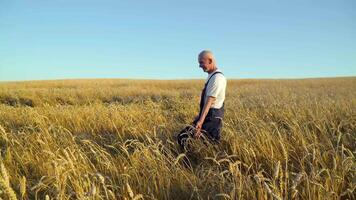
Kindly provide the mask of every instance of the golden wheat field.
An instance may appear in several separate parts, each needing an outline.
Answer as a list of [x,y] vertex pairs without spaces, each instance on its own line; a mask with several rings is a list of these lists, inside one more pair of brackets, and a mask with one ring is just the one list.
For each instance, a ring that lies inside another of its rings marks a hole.
[[193,120],[198,111],[200,92],[204,84],[203,80],[133,80],[115,79],[0,82],[0,142],[1,148],[0,177],[0,198],[5,199],[322,199],[356,199],[356,77],[290,80],[228,80],[225,105],[226,109],[220,145],[207,145],[199,140],[190,141],[192,145],[189,152],[184,153],[176,143],[176,134]]

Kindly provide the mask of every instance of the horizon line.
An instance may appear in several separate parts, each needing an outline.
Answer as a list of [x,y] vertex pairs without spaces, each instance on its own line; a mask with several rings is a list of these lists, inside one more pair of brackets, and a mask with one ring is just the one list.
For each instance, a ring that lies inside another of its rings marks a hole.
[[[87,78],[65,78],[45,79],[41,79],[19,80],[0,80],[0,83],[5,83],[24,82],[51,81],[82,80],[116,80],[114,79],[121,80],[134,80],[141,81],[139,80],[148,81],[178,81],[199,80],[203,80],[206,78],[179,78],[173,79],[151,78],[133,78],[111,77],[89,77]],[[316,79],[321,79],[348,78],[356,78],[356,75],[350,75],[352,76],[346,75],[342,75],[340,76],[326,76],[304,77],[289,77],[285,78],[281,77],[271,78],[266,77],[264,78],[235,78],[237,77],[231,78],[226,79],[228,80],[295,80]]]

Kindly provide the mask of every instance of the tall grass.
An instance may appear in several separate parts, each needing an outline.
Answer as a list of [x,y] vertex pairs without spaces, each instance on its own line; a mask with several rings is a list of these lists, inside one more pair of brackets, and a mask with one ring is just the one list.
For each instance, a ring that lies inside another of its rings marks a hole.
[[356,78],[331,78],[327,79],[282,80],[228,80],[226,108],[221,144],[214,146],[205,144],[199,140],[191,140],[190,152],[181,152],[176,143],[175,135],[193,120],[198,111],[199,95],[204,82],[199,80],[165,81],[104,79],[100,80],[66,80],[0,83],[0,130],[1,160],[0,197],[4,199],[184,199],[355,199],[356,173]]

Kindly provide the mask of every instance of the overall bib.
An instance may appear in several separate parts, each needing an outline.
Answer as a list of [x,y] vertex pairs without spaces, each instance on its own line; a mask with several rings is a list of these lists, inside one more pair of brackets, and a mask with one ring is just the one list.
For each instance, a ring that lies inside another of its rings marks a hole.
[[[203,123],[201,132],[213,143],[219,143],[220,138],[220,134],[222,127],[222,120],[224,116],[224,102],[222,106],[222,107],[218,109],[216,108],[210,108],[207,114]],[[198,118],[194,120],[193,125],[194,127],[190,126],[188,126],[181,131],[178,135],[177,140],[178,138],[178,144],[182,147],[184,148],[186,139],[191,136],[191,137],[194,136],[194,132],[195,128],[194,128],[201,115],[202,113],[205,102],[205,97],[207,86],[211,78],[216,74],[221,73],[222,75],[222,72],[216,72],[214,73],[213,73],[205,84],[204,88],[202,91],[200,101],[200,110]]]

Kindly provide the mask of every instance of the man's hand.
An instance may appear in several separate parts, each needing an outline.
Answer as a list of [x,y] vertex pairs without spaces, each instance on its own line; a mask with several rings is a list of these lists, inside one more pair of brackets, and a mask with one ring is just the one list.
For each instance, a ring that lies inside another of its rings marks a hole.
[[205,118],[208,113],[211,106],[215,101],[216,99],[215,97],[209,96],[207,102],[204,104],[200,117],[195,126],[196,130],[196,132],[194,136],[195,137],[197,138],[200,137],[201,133],[201,129],[204,122]]
[[195,129],[196,127],[196,131],[194,135],[195,138],[199,138],[201,134],[201,130],[203,123],[203,121],[199,120],[196,124]]

